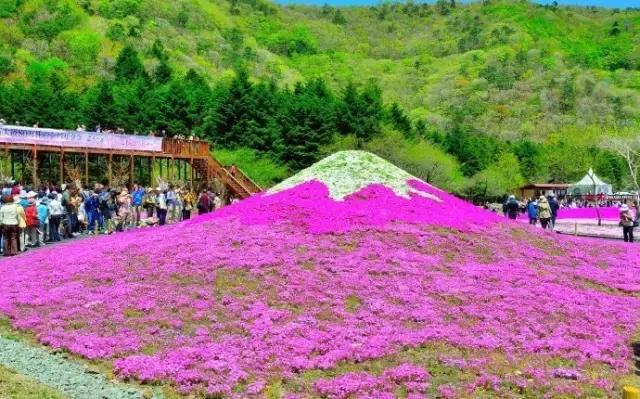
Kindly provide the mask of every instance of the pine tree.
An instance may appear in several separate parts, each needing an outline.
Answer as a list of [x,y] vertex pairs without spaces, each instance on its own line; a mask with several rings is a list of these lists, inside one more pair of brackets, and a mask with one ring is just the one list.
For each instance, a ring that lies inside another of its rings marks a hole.
[[132,81],[141,78],[146,79],[148,76],[137,52],[131,45],[126,45],[121,51],[117,59],[115,67],[115,75],[117,80],[128,81]]

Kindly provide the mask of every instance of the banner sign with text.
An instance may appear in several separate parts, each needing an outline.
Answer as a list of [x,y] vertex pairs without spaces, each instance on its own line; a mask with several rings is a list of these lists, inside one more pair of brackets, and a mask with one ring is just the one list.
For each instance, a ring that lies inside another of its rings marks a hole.
[[155,152],[162,152],[162,138],[160,137],[129,135],[121,134],[58,130],[54,129],[33,128],[16,126],[0,125],[0,143],[37,145],[44,146],[50,146],[112,150],[131,150]]

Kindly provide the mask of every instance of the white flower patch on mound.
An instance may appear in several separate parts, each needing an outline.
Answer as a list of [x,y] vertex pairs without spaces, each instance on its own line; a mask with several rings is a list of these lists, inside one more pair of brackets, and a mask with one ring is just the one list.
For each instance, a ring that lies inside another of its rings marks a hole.
[[421,180],[372,153],[361,151],[341,151],[323,159],[270,189],[266,194],[272,194],[292,188],[302,183],[316,180],[323,183],[328,187],[331,197],[335,200],[342,200],[347,196],[360,190],[372,184],[381,184],[391,189],[399,196],[409,198],[409,193],[415,193],[439,201],[441,200],[433,195],[415,189],[409,185],[409,180]]

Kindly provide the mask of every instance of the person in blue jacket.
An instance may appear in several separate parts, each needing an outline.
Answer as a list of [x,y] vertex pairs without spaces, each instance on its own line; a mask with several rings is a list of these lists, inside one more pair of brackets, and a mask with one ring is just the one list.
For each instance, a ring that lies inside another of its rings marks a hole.
[[528,201],[527,209],[529,220],[529,224],[534,225],[536,225],[538,217],[538,205],[536,199]]
[[88,225],[87,231],[90,235],[95,232],[96,224],[99,231],[103,229],[103,222],[101,221],[99,192],[94,192],[87,196],[85,203],[85,211],[87,215]]

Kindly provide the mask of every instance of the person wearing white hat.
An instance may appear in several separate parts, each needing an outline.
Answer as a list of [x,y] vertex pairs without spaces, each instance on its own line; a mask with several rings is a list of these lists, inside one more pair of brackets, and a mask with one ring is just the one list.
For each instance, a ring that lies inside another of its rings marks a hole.
[[168,209],[167,204],[167,200],[166,193],[159,186],[157,189],[158,193],[156,197],[156,206],[157,210],[156,210],[159,221],[159,225],[166,225],[167,209]]
[[634,241],[633,228],[634,230],[634,218],[627,204],[623,204],[620,208],[620,220],[619,224],[623,229],[623,238],[625,242],[633,243]]

